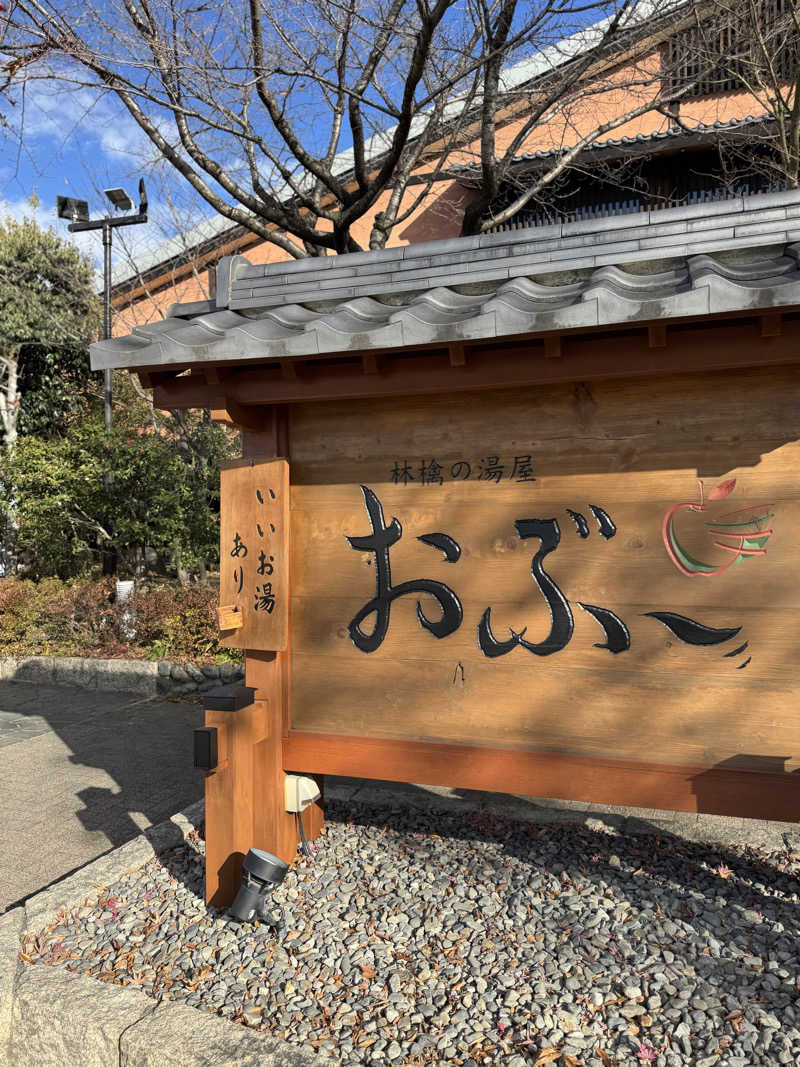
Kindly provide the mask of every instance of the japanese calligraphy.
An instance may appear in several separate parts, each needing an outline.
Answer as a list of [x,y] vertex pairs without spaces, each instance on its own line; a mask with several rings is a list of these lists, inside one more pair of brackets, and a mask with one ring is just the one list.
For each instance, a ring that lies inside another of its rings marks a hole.
[[219,623],[223,632],[222,642],[228,647],[282,650],[288,645],[288,585],[287,546],[289,491],[288,464],[285,459],[264,461],[232,460],[222,468],[220,603],[229,613],[220,615],[221,619],[236,617],[238,625],[230,630]]
[[441,462],[435,457],[423,457],[416,466],[405,459],[395,461],[390,477],[392,484],[431,486],[442,485],[447,481],[480,481],[498,484],[511,481],[517,483],[536,482],[532,454],[514,455],[507,460],[499,456],[488,455],[475,462],[463,458],[452,462]]
[[[441,610],[441,617],[432,621],[417,601],[417,616],[421,626],[438,638],[448,637],[462,625],[464,609],[456,592],[443,582],[423,577],[392,586],[389,550],[403,538],[402,525],[395,516],[387,526],[380,500],[371,489],[361,486],[371,530],[367,536],[346,536],[350,548],[375,554],[376,593],[349,622],[348,631],[355,646],[363,652],[370,653],[378,649],[388,634],[392,603],[400,597],[410,594],[427,594],[436,600]],[[562,651],[568,646],[574,634],[575,620],[570,601],[545,566],[545,560],[560,546],[562,535],[559,518],[519,518],[513,523],[521,541],[539,541],[531,560],[530,574],[550,613],[550,631],[540,642],[529,639],[527,625],[517,628],[507,625],[507,636],[498,636],[492,625],[492,606],[487,606],[477,624],[477,644],[486,659],[498,659],[519,648],[538,657],[546,657]],[[721,644],[736,637],[741,627],[714,628],[668,611],[641,613],[661,623],[684,643],[697,646]],[[576,601],[578,607],[601,628],[604,637],[593,646],[615,655],[631,650],[631,634],[624,620],[610,607]],[[418,534],[417,541],[442,551],[446,562],[456,564],[461,556],[461,545],[446,532]],[[588,510],[597,522],[597,533],[607,542],[618,532],[610,513],[598,505],[589,503]],[[574,532],[583,541],[590,536],[589,523],[582,512],[567,508],[566,512],[574,524]],[[483,469],[488,472],[497,468],[496,457],[488,457]],[[376,619],[371,630],[365,630],[362,625],[371,615]],[[747,647],[745,643],[727,657],[737,654]]]
[[233,558],[246,557],[248,553],[247,547],[242,540],[237,530],[234,537],[233,547],[229,555]]
[[[441,608],[441,618],[432,622],[422,609],[421,601],[417,601],[417,616],[421,626],[437,638],[443,638],[456,631],[461,624],[463,614],[461,602],[453,591],[443,583],[423,578],[392,586],[389,549],[402,538],[402,527],[396,517],[386,526],[381,503],[373,491],[362,485],[362,492],[372,532],[366,536],[348,536],[347,541],[354,550],[374,552],[376,580],[376,595],[364,605],[348,625],[349,634],[356,647],[367,653],[376,651],[382,643],[388,631],[392,603],[398,598],[409,594],[424,593],[434,598]],[[442,547],[448,559],[447,551],[457,560],[460,549],[447,535],[422,535],[435,547]],[[364,632],[361,624],[373,614],[376,618],[371,632]],[[435,541],[431,539],[447,537],[447,541]]]
[[272,590],[272,583],[268,583],[256,587],[254,594],[255,603],[254,608],[255,611],[264,611],[271,615],[275,606],[275,597]]

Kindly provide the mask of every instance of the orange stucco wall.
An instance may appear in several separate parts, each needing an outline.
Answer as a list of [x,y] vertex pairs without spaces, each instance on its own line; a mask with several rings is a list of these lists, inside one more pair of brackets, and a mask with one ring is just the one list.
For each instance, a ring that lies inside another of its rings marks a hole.
[[[623,66],[599,79],[592,94],[558,110],[547,123],[535,127],[523,140],[519,153],[571,146],[604,125],[628,114],[635,108],[646,107],[656,91],[654,79],[658,69],[659,56],[655,53],[638,67]],[[467,188],[451,180],[437,183],[402,223],[395,227],[388,241],[390,246],[406,245],[455,236],[459,231],[464,208],[474,194]],[[161,319],[171,304],[206,299],[206,267],[201,264],[190,270],[162,277],[145,292],[137,291],[127,305],[120,301],[115,314],[114,334],[127,334],[136,325]],[[743,92],[689,101],[681,106],[681,117],[690,125],[739,118],[764,111],[752,96]],[[604,132],[599,140],[650,133],[665,129],[668,120],[656,111],[649,110]],[[276,263],[290,258],[287,252],[268,242],[254,238],[226,252],[239,251],[254,263]],[[372,219],[388,202],[388,192],[380,198],[371,212],[353,226],[353,237],[367,249]],[[510,118],[497,132],[497,153],[507,150],[525,118]],[[479,141],[471,140],[452,156],[452,163],[467,164],[479,161]],[[404,199],[404,209],[408,208],[419,194],[412,186]]]

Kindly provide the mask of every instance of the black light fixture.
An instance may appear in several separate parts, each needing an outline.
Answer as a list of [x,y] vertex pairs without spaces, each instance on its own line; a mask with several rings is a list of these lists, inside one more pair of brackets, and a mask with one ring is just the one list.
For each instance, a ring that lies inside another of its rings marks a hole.
[[89,220],[88,202],[75,198],[63,196],[57,196],[57,213],[58,217],[73,223],[78,222],[85,222]]
[[268,895],[274,888],[282,883],[288,870],[288,864],[268,852],[257,849],[250,849],[243,862],[242,884],[230,909],[231,917],[243,922],[252,921],[257,919],[275,927],[279,933],[284,929],[283,911],[279,906],[273,905],[271,911],[267,901]]
[[133,201],[126,191],[122,188],[114,188],[103,190],[106,196],[117,211],[131,212],[133,209]]
[[[101,229],[104,254],[104,291],[103,302],[104,312],[103,339],[111,338],[111,268],[112,232],[114,228],[147,222],[147,199],[144,180],[139,179],[140,206],[137,213],[111,216],[93,220],[89,217],[88,202],[77,198],[57,196],[57,211],[58,217],[69,221],[69,232],[79,232]],[[106,433],[110,432],[112,416],[112,377],[110,368],[105,368],[104,373],[104,422]],[[117,188],[104,191],[116,210],[132,211],[133,203],[125,190]],[[103,574],[114,574],[116,569],[116,559],[114,552],[105,552],[103,556]],[[110,487],[108,476],[104,476],[104,486],[107,494]]]
[[[140,204],[137,213],[90,220],[88,202],[76,198],[57,196],[57,217],[69,220],[69,232],[80,232],[98,229],[102,230],[104,253],[104,339],[111,337],[111,264],[112,232],[115,227],[134,225],[147,222],[147,212],[148,204],[144,181],[140,178],[138,187]],[[105,194],[116,210],[132,211],[134,202],[123,188],[105,189]],[[106,430],[111,430],[111,370],[104,370],[104,418]]]

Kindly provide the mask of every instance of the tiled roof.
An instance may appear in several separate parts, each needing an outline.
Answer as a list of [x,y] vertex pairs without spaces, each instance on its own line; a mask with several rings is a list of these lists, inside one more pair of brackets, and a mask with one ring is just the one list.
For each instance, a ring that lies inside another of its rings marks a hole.
[[709,204],[415,245],[403,248],[269,265],[251,265],[243,256],[229,257],[220,264],[217,302],[174,306],[164,321],[136,328],[130,336],[92,345],[92,366],[150,368],[193,364],[272,360],[510,337],[523,334],[714,314],[745,309],[800,305],[800,191],[794,190]]
[[[725,121],[720,120],[710,124],[699,123],[689,128],[678,127],[647,133],[595,141],[585,147],[584,152],[630,147],[640,145],[649,147],[657,143],[684,139],[698,135],[721,134],[739,131],[753,125],[761,125],[770,120],[768,115],[755,116],[749,115],[742,118],[736,118]],[[514,159],[518,162],[525,162],[550,160],[563,154],[568,148],[564,147],[519,154]]]

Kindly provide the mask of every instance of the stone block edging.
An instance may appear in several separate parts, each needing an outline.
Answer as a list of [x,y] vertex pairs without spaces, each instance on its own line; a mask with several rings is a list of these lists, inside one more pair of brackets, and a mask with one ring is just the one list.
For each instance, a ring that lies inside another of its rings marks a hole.
[[0,658],[0,680],[19,680],[51,685],[68,685],[96,691],[134,691],[146,697],[181,695],[193,692],[204,692],[221,684],[236,683],[244,678],[244,669],[241,665],[226,663],[221,665],[195,664],[191,662],[180,664],[165,660],[155,661],[128,659],[97,659],[86,657],[29,656]]
[[21,962],[18,956],[26,934],[35,934],[58,917],[59,911],[95,900],[106,887],[130,869],[139,867],[158,854],[178,845],[203,818],[204,804],[202,800],[95,861],[0,917],[0,1067],[171,1067],[177,1063],[189,1067],[336,1067],[337,1061],[177,1002],[153,999],[140,990],[106,984],[59,967]]

